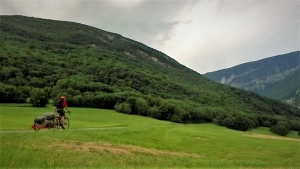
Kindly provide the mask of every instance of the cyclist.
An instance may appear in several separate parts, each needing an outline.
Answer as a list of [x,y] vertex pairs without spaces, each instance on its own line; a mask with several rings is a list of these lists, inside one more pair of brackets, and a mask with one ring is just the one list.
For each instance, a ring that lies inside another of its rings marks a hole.
[[65,96],[61,96],[59,100],[57,100],[56,105],[56,110],[57,112],[60,116],[61,117],[60,124],[63,129],[65,129],[64,124],[65,117],[65,113],[64,108],[66,108],[67,112],[70,113],[68,109],[67,104],[66,98]]

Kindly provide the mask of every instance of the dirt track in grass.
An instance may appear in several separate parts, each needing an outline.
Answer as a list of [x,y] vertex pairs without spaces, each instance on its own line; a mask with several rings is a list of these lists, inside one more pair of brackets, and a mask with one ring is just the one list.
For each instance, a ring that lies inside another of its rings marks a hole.
[[300,139],[295,138],[291,138],[280,136],[262,135],[264,134],[253,134],[251,135],[246,135],[244,136],[250,137],[261,138],[268,139],[283,140],[296,141],[300,142]]
[[164,150],[160,150],[152,148],[146,148],[138,146],[132,145],[117,144],[113,144],[102,142],[83,142],[69,141],[65,143],[55,142],[53,144],[49,145],[49,148],[55,148],[79,151],[84,152],[88,152],[92,153],[97,152],[113,154],[117,154],[134,155],[137,153],[142,153],[155,155],[170,156],[191,157],[198,158],[202,157],[199,155],[194,153],[178,152]]

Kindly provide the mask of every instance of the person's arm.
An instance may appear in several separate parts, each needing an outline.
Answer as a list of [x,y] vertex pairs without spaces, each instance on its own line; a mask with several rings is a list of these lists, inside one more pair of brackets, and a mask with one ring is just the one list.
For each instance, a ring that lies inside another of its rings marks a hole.
[[68,106],[66,105],[65,107],[68,113],[69,109],[68,111]]
[[67,102],[65,100],[64,107],[66,108],[67,112],[69,112],[67,104]]

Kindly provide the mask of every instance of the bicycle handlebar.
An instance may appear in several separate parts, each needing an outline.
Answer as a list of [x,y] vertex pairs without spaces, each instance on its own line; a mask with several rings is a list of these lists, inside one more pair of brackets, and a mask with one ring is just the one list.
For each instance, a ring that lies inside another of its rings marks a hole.
[[[68,113],[69,116],[71,113],[72,112],[68,111],[62,110],[66,113]],[[56,113],[57,112],[57,108],[55,108],[54,112]]]

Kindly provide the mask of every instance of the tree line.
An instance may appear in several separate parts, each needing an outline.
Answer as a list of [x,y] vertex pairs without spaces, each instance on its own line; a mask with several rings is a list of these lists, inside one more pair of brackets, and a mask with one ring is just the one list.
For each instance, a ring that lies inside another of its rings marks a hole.
[[[274,116],[263,114],[248,114],[237,111],[228,110],[220,108],[205,107],[201,107],[193,102],[159,98],[139,93],[126,91],[112,92],[113,90],[109,90],[105,88],[99,88],[105,90],[99,90],[96,92],[82,92],[73,88],[63,89],[56,87],[54,92],[49,91],[49,88],[35,88],[17,87],[0,83],[0,90],[1,102],[25,102],[28,96],[30,99],[30,103],[34,106],[41,107],[49,103],[49,98],[56,100],[62,95],[67,96],[69,106],[73,107],[86,107],[108,109],[113,109],[121,113],[138,115],[151,117],[157,119],[171,121],[177,123],[197,123],[212,122],[218,125],[227,127],[235,130],[246,131],[260,126],[269,127],[271,131],[283,136],[287,135],[290,130],[300,131],[300,125],[299,121],[285,118],[281,116]],[[110,91],[111,93],[103,92],[105,91]]]

